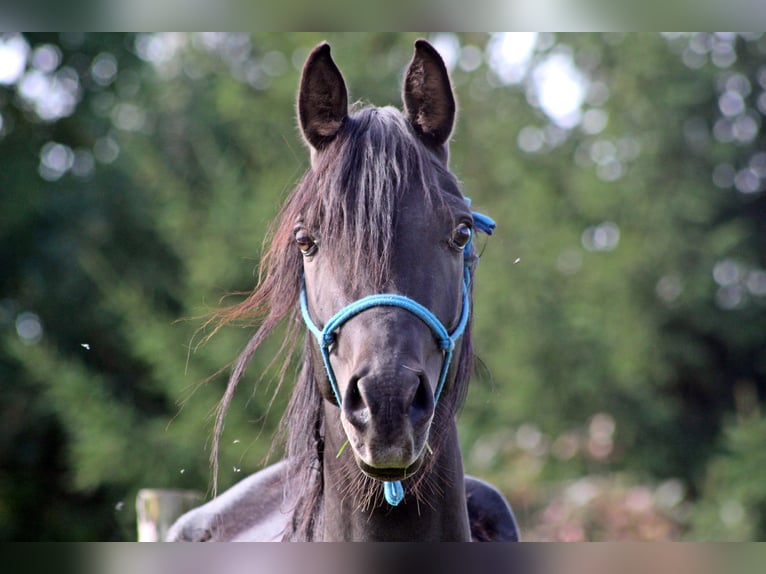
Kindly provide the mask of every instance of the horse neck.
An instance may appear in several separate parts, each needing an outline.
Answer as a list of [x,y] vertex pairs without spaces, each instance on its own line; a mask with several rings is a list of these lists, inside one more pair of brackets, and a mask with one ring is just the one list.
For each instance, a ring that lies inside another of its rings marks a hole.
[[[340,465],[353,464],[336,456],[346,438],[342,430],[336,430],[339,424],[326,424],[323,470],[324,491],[323,496],[323,540],[328,541],[470,541],[470,532],[466,504],[463,468],[455,421],[451,420],[449,424],[443,429],[435,463],[429,476],[423,478],[425,483],[421,499],[407,489],[408,484],[405,480],[405,499],[399,506],[393,507],[384,502],[366,509],[345,490],[337,477],[344,475]],[[326,404],[324,414],[328,422],[338,418],[337,408]],[[376,483],[374,487],[382,489],[382,483]],[[343,456],[352,457],[350,451]],[[351,472],[360,472],[357,468]],[[428,471],[424,468],[418,472]]]

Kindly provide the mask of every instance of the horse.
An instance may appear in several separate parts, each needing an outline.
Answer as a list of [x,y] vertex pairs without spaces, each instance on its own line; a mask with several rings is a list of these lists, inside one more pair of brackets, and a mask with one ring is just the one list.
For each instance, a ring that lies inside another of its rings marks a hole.
[[494,221],[472,211],[449,167],[449,141],[455,121],[456,103],[448,70],[434,46],[418,39],[402,85],[403,111],[393,107],[356,106],[349,110],[347,87],[326,42],[315,47],[304,64],[297,99],[298,126],[310,152],[310,167],[283,205],[261,263],[258,285],[245,301],[225,311],[221,322],[257,317],[261,325],[237,360],[218,411],[213,452],[216,458],[225,411],[250,359],[268,334],[286,318],[293,352],[303,338],[302,367],[282,423],[287,453],[283,460],[248,477],[200,507],[182,516],[170,529],[169,541],[237,540],[288,541],[515,541],[520,538],[516,519],[503,494],[486,482],[464,474],[456,423],[457,412],[465,396],[472,368],[471,311],[474,273],[478,258],[473,238],[477,231],[492,233]]

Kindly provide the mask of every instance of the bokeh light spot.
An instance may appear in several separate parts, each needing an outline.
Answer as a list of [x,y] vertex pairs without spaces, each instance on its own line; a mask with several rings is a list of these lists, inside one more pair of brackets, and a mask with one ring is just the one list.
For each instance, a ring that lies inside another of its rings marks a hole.
[[36,344],[41,340],[44,332],[42,322],[37,314],[30,312],[23,312],[16,318],[16,330],[19,337],[25,344]]
[[24,38],[19,35],[12,35],[8,36],[0,36],[0,84],[9,85],[15,84],[24,72],[29,51],[29,46]]

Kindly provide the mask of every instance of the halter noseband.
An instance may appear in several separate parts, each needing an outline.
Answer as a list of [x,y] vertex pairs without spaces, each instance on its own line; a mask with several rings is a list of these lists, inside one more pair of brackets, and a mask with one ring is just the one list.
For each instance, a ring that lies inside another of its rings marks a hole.
[[[443,353],[442,365],[436,390],[434,394],[434,405],[436,405],[442,392],[451,363],[456,342],[464,333],[470,314],[470,299],[469,295],[470,279],[470,251],[473,241],[473,235],[464,248],[463,290],[461,315],[457,326],[450,333],[432,311],[411,298],[397,294],[378,294],[367,296],[351,303],[334,314],[321,330],[310,317],[305,284],[303,284],[300,295],[300,308],[305,324],[317,340],[331,387],[339,408],[342,403],[336,377],[330,361],[330,347],[335,340],[335,333],[346,322],[358,314],[371,308],[380,306],[397,307],[407,310],[423,321],[430,329],[435,336],[439,348]],[[401,481],[384,481],[384,497],[391,506],[396,506],[405,498]],[[473,211],[474,229],[490,235],[494,232],[496,225],[492,219],[485,215]],[[466,198],[467,202],[470,206],[470,200]]]

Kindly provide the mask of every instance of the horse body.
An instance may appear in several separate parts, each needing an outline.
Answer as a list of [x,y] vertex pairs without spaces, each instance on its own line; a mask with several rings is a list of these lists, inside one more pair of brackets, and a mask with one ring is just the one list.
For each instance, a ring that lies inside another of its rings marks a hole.
[[[168,535],[168,541],[195,542],[235,541],[282,542],[293,520],[295,502],[285,495],[284,483],[288,478],[288,463],[283,460],[251,475],[207,503],[187,513],[174,524]],[[501,493],[492,486],[472,476],[464,476],[464,495],[471,541],[519,541],[518,528],[512,512]],[[322,536],[322,540],[382,540],[391,539],[408,541],[415,540],[426,541],[423,514],[406,523],[417,526],[414,533],[403,530],[398,522],[402,517],[396,517],[397,523],[389,525],[382,522],[376,528],[383,527],[378,536],[371,536],[369,517],[364,515],[325,522],[334,525]],[[450,535],[437,531],[430,533],[434,541],[450,540]]]
[[207,503],[188,512],[173,525],[167,536],[169,541],[205,542],[224,541],[256,541],[273,542],[282,540],[285,531],[291,519],[291,503],[285,496],[284,483],[287,466],[286,461],[281,461],[247,477]]
[[311,151],[311,167],[283,209],[259,288],[228,319],[260,311],[266,320],[239,360],[220,410],[217,427],[220,434],[225,407],[252,354],[275,323],[289,316],[295,328],[298,298],[304,322],[315,337],[305,339],[303,367],[284,421],[287,437],[287,459],[256,474],[179,520],[169,535],[175,540],[426,540],[430,541],[517,540],[518,530],[510,508],[496,488],[464,474],[455,417],[466,390],[472,363],[470,328],[471,281],[477,257],[471,241],[475,230],[481,228],[448,168],[448,140],[454,124],[455,102],[446,68],[435,49],[421,39],[405,76],[403,95],[405,114],[393,108],[366,108],[349,115],[345,83],[324,43],[311,52],[304,68],[297,104],[301,129]]

